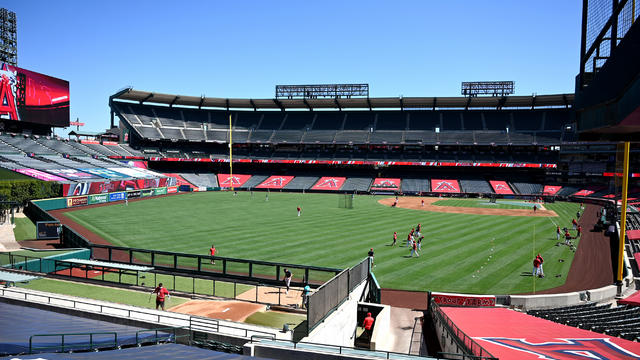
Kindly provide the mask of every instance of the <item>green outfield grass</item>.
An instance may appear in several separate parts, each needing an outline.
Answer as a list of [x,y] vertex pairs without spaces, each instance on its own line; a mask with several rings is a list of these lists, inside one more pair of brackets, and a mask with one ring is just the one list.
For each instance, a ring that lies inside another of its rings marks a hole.
[[285,323],[289,324],[291,329],[293,328],[301,323],[306,320],[306,316],[302,315],[282,312],[274,311],[269,311],[265,312],[257,312],[253,314],[246,318],[244,322],[251,324],[275,328],[282,328]]
[[494,203],[490,203],[490,199],[486,198],[480,199],[475,198],[473,199],[445,199],[434,202],[433,205],[440,206],[470,207],[501,209],[532,209],[534,204],[532,203],[527,203],[523,200],[507,200],[499,199]]
[[[116,245],[207,255],[209,247],[214,243],[220,256],[343,268],[352,266],[365,257],[370,247],[375,249],[375,275],[383,288],[501,294],[531,292],[561,285],[565,280],[574,255],[566,246],[556,246],[555,225],[569,226],[579,204],[567,203],[546,204],[547,209],[556,211],[558,218],[452,214],[388,207],[377,203],[384,197],[356,196],[353,209],[338,209],[339,194],[309,194],[272,192],[266,202],[264,193],[239,192],[236,196],[229,192],[193,193],[114,205],[73,211],[66,215]],[[425,238],[420,258],[408,258],[409,252],[406,247],[390,246],[393,232],[398,231],[399,245],[403,244],[407,234],[418,223],[422,223]],[[539,252],[545,257],[546,279],[535,280],[530,275],[533,257]],[[303,209],[301,218],[296,216],[296,208],[299,204]]]
[[[151,292],[144,292],[129,290],[116,289],[108,287],[99,286],[80,283],[48,279],[32,280],[29,284],[19,286],[31,289],[61,294],[111,302],[148,308],[155,309],[155,297],[150,295]],[[190,299],[173,296],[164,304],[167,309],[173,306],[177,306],[190,300]]]
[[34,223],[28,218],[24,217],[25,218],[15,218],[15,223],[14,234],[16,241],[31,240],[36,239],[36,228]]

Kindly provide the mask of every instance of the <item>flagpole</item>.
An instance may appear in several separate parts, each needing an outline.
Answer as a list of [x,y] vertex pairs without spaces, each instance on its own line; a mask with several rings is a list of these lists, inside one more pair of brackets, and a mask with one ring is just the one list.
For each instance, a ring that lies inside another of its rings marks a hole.
[[233,176],[233,171],[232,144],[232,117],[230,113],[229,116],[229,157],[230,169],[231,187],[231,191],[234,191]]

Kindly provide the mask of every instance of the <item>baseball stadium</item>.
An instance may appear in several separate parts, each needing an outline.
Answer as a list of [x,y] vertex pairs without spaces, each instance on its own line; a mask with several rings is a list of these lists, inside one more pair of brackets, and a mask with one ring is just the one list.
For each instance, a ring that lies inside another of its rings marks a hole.
[[[111,91],[103,100],[109,105],[103,132],[85,132],[70,116],[69,81],[17,67],[16,13],[0,8],[2,66],[0,88],[0,359],[142,359],[165,356],[188,359],[476,359],[640,359],[640,30],[640,5],[634,0],[582,0],[580,57],[573,92],[515,96],[514,81],[462,82],[460,96],[371,97],[369,84],[276,85],[274,98],[212,97],[129,87]],[[75,125],[67,139],[54,133]]]

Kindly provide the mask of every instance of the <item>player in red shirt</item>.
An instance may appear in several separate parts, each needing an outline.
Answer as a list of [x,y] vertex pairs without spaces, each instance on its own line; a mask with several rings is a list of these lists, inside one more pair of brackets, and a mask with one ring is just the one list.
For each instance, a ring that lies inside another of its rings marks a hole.
[[301,216],[301,209],[299,205],[297,208],[297,215],[298,217]]
[[424,207],[424,200],[421,200],[421,206]]
[[215,261],[213,257],[215,256],[216,250],[215,245],[214,247],[213,243],[210,249],[210,256],[212,257],[211,262],[211,264],[215,264]]
[[538,260],[539,258],[538,275],[539,277],[544,278],[543,264],[544,260],[542,256],[538,253],[537,258]]
[[391,246],[395,246],[395,245],[397,241],[397,232],[394,232],[393,237],[393,241],[391,245]]
[[577,231],[577,236],[575,237],[581,237],[582,229],[583,228],[579,225],[578,224]]
[[165,296],[171,297],[169,291],[165,288],[164,288],[162,283],[159,283],[152,293],[153,294],[157,294],[156,299],[156,311],[160,306],[164,312],[165,309]]
[[364,320],[363,323],[362,327],[365,329],[365,333],[368,337],[370,340],[371,336],[372,328],[375,321],[370,312],[368,312],[367,315]]
[[577,222],[575,219],[572,219],[572,221],[573,229],[576,230],[577,228],[578,223]]
[[538,274],[540,263],[540,261],[539,257],[536,257],[533,261],[533,267],[532,276],[537,276]]

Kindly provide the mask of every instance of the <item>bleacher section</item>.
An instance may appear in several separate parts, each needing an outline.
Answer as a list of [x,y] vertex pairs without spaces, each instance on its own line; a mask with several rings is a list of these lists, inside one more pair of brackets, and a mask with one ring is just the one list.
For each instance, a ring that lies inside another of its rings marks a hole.
[[286,185],[285,185],[283,189],[288,190],[308,190],[318,181],[319,177],[301,176],[297,176],[292,180]]
[[542,194],[543,186],[540,184],[529,183],[519,182],[513,182],[512,184],[512,188],[514,189],[520,194],[530,195],[534,194]]
[[471,193],[478,193],[489,194],[494,192],[488,182],[483,180],[461,180],[459,181],[461,188],[462,192]]
[[429,180],[425,179],[415,179],[405,178],[407,179],[402,179],[401,188],[404,193],[420,193],[425,192],[425,193],[430,191],[430,187]]
[[[418,110],[396,111],[320,111],[316,112],[304,111],[236,111],[232,112],[234,130],[246,131],[237,142],[329,143],[334,141],[339,144],[350,143],[394,144],[417,143],[468,144],[510,144],[519,145],[546,144],[551,145],[560,143],[564,125],[572,121],[570,110],[561,109],[507,111],[493,110],[438,110],[430,111]],[[204,140],[198,130],[214,131],[207,140],[224,141],[215,131],[223,131],[228,129],[227,112],[219,110],[203,110],[172,108],[161,106],[116,103],[114,107],[121,119],[144,139],[153,140],[161,139],[199,141]],[[339,136],[332,138],[326,133],[316,133],[324,131],[338,132]],[[441,138],[437,140],[434,131],[438,127]]]
[[373,180],[372,178],[360,177],[351,177],[347,178],[340,191],[349,192],[356,191],[363,192],[367,192]]
[[185,173],[178,174],[185,180],[197,187],[218,187],[217,175],[213,174],[207,174]]
[[542,310],[529,311],[528,314],[563,324],[613,336],[617,336],[629,340],[640,340],[640,307],[629,307],[625,305],[612,307],[610,304],[598,305],[594,303],[589,304],[577,305],[565,307]]

